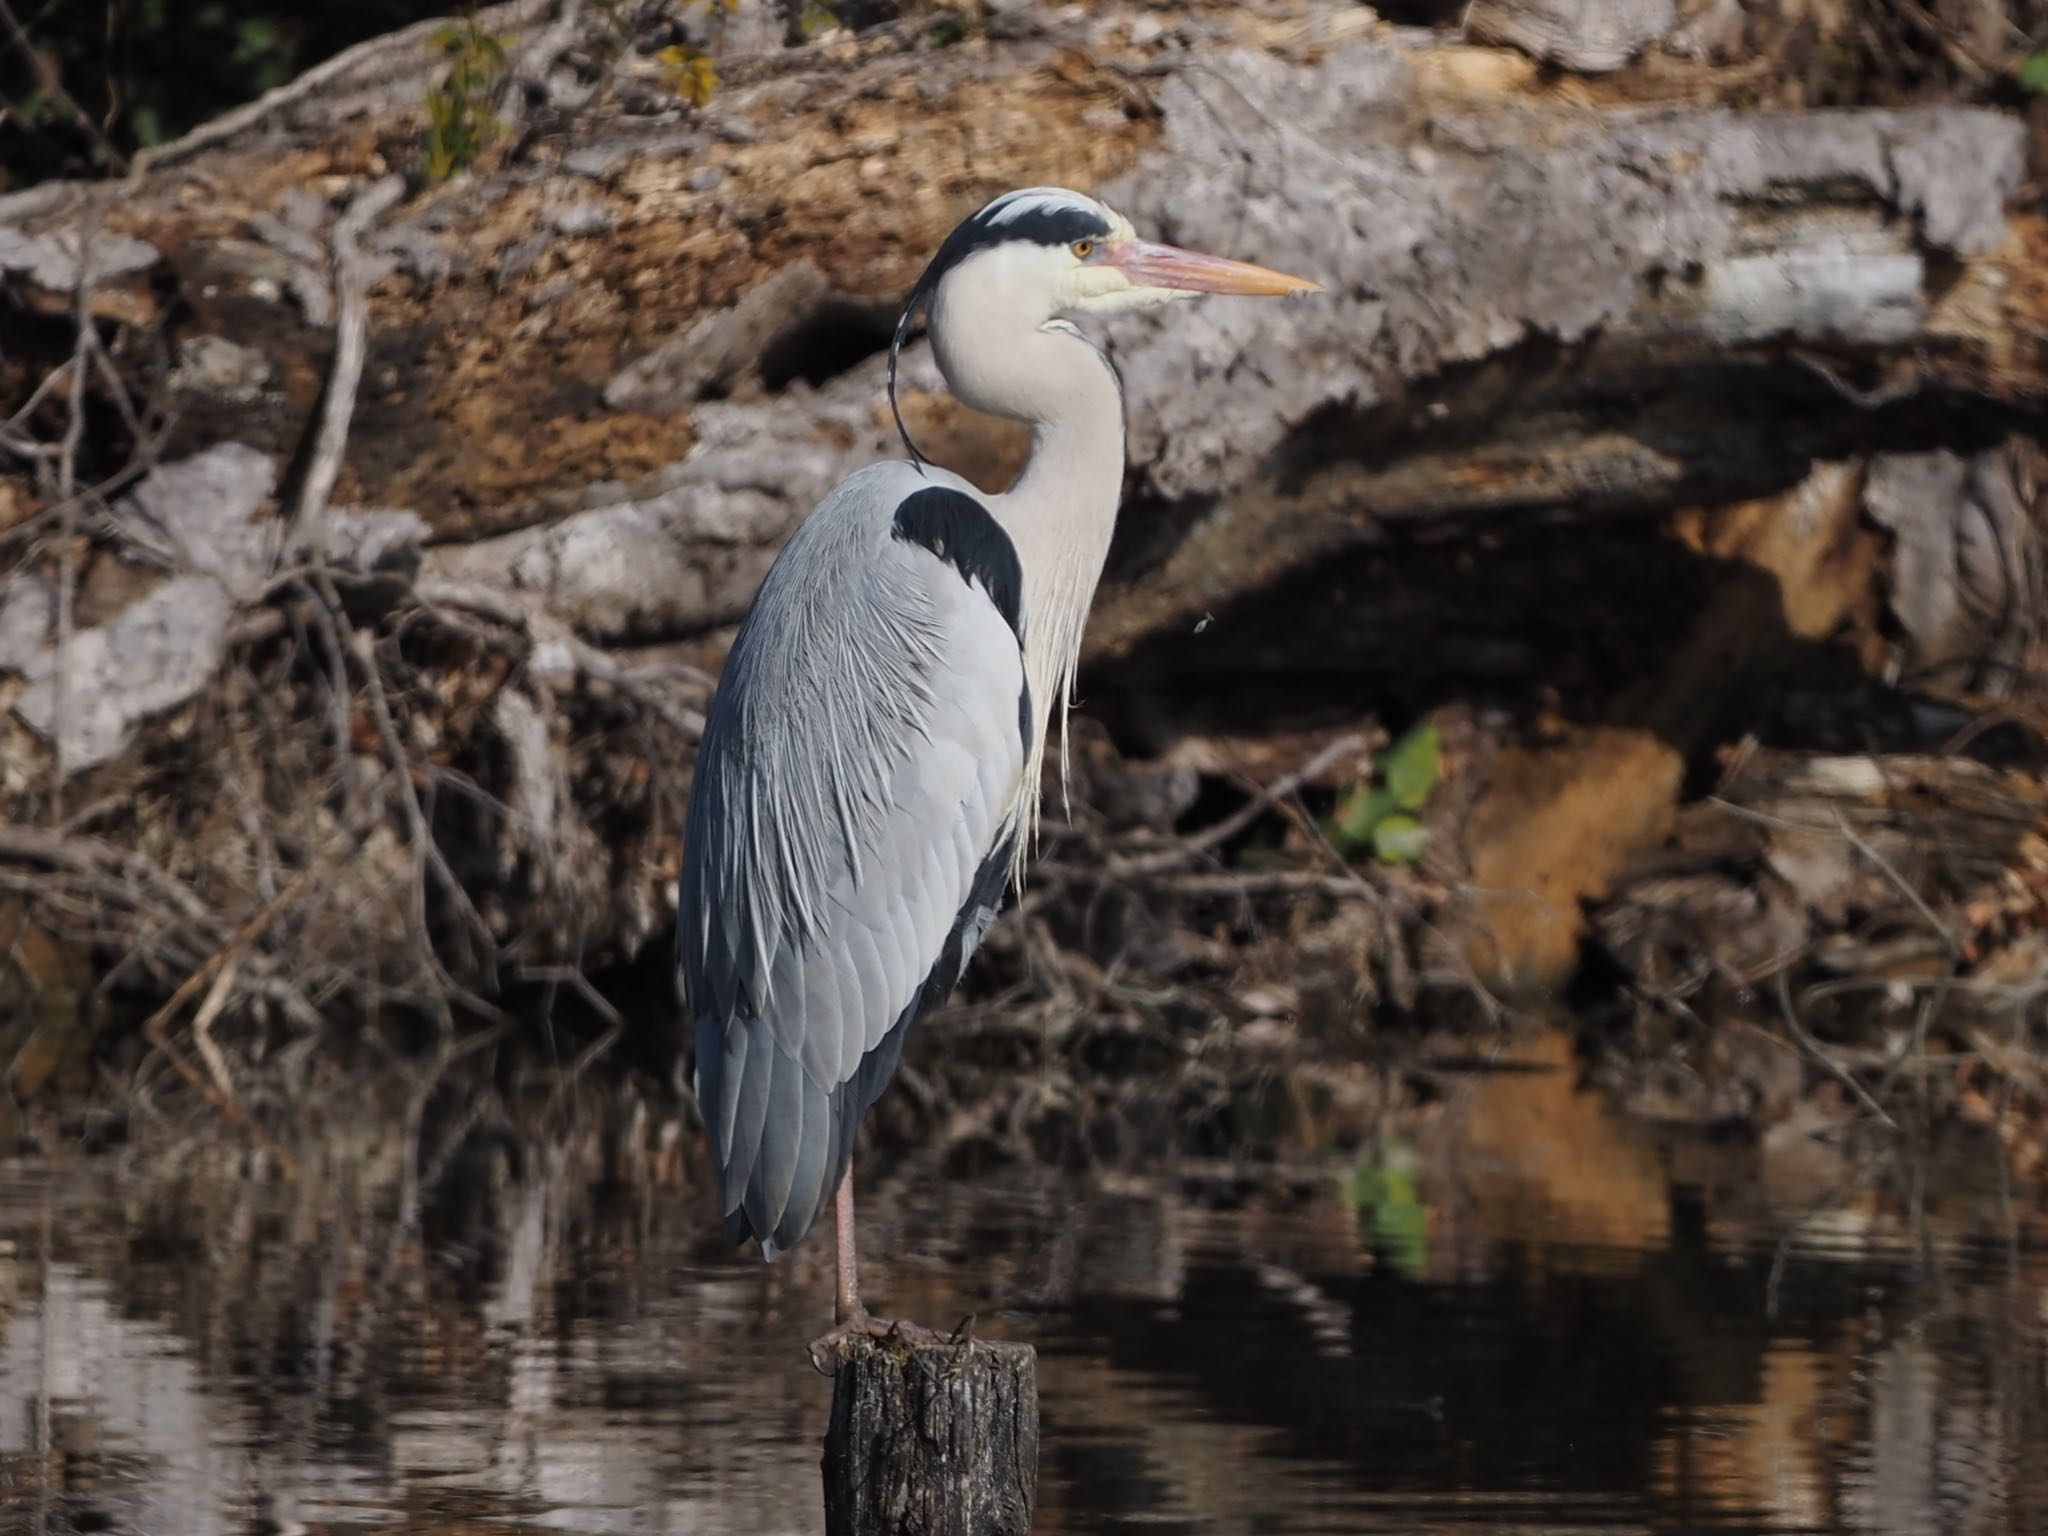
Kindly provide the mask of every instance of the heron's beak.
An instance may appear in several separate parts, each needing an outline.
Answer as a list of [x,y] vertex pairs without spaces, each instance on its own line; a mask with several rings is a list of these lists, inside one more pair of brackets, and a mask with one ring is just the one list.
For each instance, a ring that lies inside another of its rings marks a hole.
[[1252,264],[1134,239],[1111,248],[1106,254],[1106,263],[1120,269],[1134,286],[1190,292],[1271,296],[1322,292],[1321,284]]

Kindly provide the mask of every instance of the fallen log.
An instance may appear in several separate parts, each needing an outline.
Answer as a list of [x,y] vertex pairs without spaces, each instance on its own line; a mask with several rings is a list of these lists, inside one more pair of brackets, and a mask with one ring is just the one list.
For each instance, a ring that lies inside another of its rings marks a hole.
[[[2026,172],[2025,126],[1993,109],[1737,110],[1757,76],[1687,61],[1662,6],[1629,7],[1620,44],[1554,30],[1601,7],[1487,6],[1488,31],[1576,68],[1658,52],[1655,74],[1560,82],[1525,53],[1295,3],[1073,13],[1004,6],[950,44],[919,19],[724,58],[710,105],[683,102],[613,8],[520,3],[478,17],[521,44],[521,123],[447,183],[422,175],[419,103],[444,66],[418,39],[390,38],[143,161],[118,194],[56,185],[0,201],[0,399],[9,472],[0,481],[0,797],[12,822],[84,816],[105,845],[143,849],[205,902],[206,932],[173,908],[97,910],[94,952],[122,956],[152,1008],[337,837],[363,851],[265,934],[310,959],[311,982],[265,972],[290,1015],[421,989],[494,997],[513,975],[656,955],[664,935],[693,733],[727,634],[790,527],[840,474],[896,449],[880,386],[892,309],[951,222],[994,189],[1048,179],[1095,188],[1147,229],[1325,277],[1328,302],[1276,311],[1222,303],[1109,331],[1129,400],[1131,469],[1124,522],[1090,635],[1083,691],[1126,755],[1474,704],[1502,746],[1537,725],[1629,737],[1599,760],[1648,792],[1590,868],[1557,872],[1554,852],[1484,830],[1547,824],[1557,848],[1593,845],[1559,804],[1611,802],[1571,759],[1484,753],[1558,795],[1486,790],[1450,869],[1539,895],[1563,920],[1522,950],[1553,971],[1621,862],[1664,835],[1687,773],[1755,713],[1750,680],[1810,662],[2010,692],[2036,652],[2000,615],[2038,612],[2042,509],[2030,439],[2048,389],[2048,224],[2014,203]],[[906,359],[907,413],[936,456],[997,484],[1018,459],[1019,434],[951,406],[921,345]],[[163,619],[149,669],[102,664]],[[1712,625],[1743,637],[1742,666],[1716,669]]]

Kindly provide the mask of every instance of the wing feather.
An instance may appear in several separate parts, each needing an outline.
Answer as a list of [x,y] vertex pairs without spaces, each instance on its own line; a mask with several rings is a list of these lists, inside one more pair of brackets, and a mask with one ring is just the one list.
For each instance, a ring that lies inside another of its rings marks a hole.
[[756,1160],[755,1176],[750,1180],[744,1198],[744,1208],[757,1233],[779,1233],[787,1208],[803,1133],[803,1074],[798,1063],[778,1048],[771,1053],[774,1064],[769,1094],[767,1121]]
[[802,1078],[805,1135],[799,1138],[790,1196],[779,1224],[782,1229],[800,1232],[808,1228],[830,1195],[825,1181],[835,1153],[838,1139],[831,1117],[830,1095],[819,1081],[807,1073]]
[[[954,984],[994,910],[981,878],[992,851],[1011,846],[1026,747],[1013,549],[962,544],[996,526],[968,489],[937,472],[887,464],[845,481],[790,539],[736,638],[700,747],[688,823],[678,919],[680,973],[698,1039],[698,1092],[713,1145],[729,1232],[758,1237],[769,1254],[798,1240],[831,1200],[861,1118],[894,1072],[907,1023]],[[919,512],[906,539],[898,509],[914,502]]]
[[[766,1136],[769,1120],[772,1085],[779,1052],[771,1036],[763,1030],[750,1033],[733,1032],[726,1037],[722,1054],[729,1063],[735,1053],[741,1058],[742,1070],[728,1075],[725,1081],[736,1100],[734,1136],[727,1145],[731,1150],[731,1160],[725,1175],[734,1188],[745,1190],[754,1184],[754,1166]],[[734,1204],[724,1207],[730,1219]],[[700,1052],[705,1041],[700,1027]]]

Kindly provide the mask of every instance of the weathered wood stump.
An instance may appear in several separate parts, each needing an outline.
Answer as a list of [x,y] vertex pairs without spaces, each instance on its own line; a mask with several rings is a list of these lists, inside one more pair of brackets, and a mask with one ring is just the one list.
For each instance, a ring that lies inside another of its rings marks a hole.
[[838,1365],[823,1464],[827,1536],[1026,1536],[1032,1526],[1038,1459],[1038,1420],[1034,1351],[1027,1344],[979,1342],[918,1347],[862,1342],[849,1349]]

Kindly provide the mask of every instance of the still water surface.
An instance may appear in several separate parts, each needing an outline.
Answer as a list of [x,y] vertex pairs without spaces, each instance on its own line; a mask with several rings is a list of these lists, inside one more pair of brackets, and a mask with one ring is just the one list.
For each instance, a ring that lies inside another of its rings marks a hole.
[[[1950,1147],[1856,1155],[1794,1126],[1759,1141],[1642,1126],[1580,1088],[1560,1051],[1538,1040],[1511,1071],[1452,1073],[1438,1109],[1376,1130],[1372,1153],[1289,1170],[1192,1166],[1122,1176],[901,1166],[866,1198],[870,1291],[893,1310],[1036,1343],[1043,1419],[1040,1530],[1071,1533],[1692,1532],[2048,1533],[2048,1260],[2037,1196],[2003,1189],[1990,1161]],[[826,1243],[772,1271],[711,1241],[697,1195],[664,1184],[658,1156],[624,1177],[568,1147],[472,1156],[416,1226],[399,1223],[378,1161],[314,1157],[289,1181],[206,1154],[0,1165],[0,1531],[222,1532],[817,1532],[817,1453],[830,1386],[806,1366],[801,1344],[830,1314]]]

